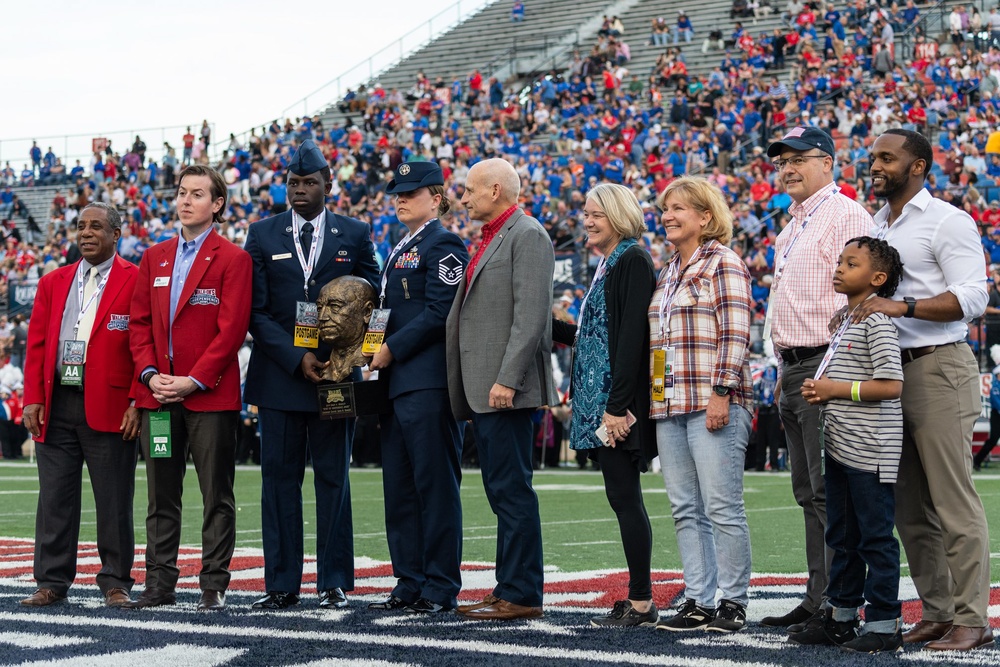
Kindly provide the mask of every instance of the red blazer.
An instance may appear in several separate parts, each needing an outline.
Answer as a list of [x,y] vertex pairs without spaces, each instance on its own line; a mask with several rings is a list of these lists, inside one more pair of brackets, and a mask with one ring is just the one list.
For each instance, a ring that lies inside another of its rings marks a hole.
[[[195,259],[179,299],[172,327],[174,344],[173,375],[193,377],[207,387],[205,391],[197,390],[183,399],[185,407],[193,411],[203,412],[241,409],[240,372],[237,354],[245,339],[249,322],[251,302],[252,260],[245,251],[212,231],[205,240]],[[170,373],[169,343],[170,311],[170,286],[179,238],[174,238],[149,248],[143,255],[131,308],[131,348],[137,374],[151,366],[164,373]],[[161,405],[145,386],[136,380],[133,392],[137,407],[155,409]],[[159,277],[163,286],[154,286]]]
[[[88,343],[84,393],[87,424],[97,432],[119,432],[124,414],[130,403],[129,393],[135,374],[129,347],[129,311],[138,272],[134,265],[116,256],[95,316],[95,324]],[[71,289],[75,289],[79,261],[45,275],[39,281],[29,326],[26,348],[24,391],[24,405],[41,404],[45,407],[44,422],[38,440],[44,442],[49,415],[56,370],[61,324],[66,302]]]

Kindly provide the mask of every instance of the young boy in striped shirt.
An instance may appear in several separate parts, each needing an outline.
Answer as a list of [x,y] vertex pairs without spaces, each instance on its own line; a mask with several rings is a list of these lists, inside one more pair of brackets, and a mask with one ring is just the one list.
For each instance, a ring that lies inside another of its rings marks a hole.
[[[824,405],[820,439],[824,446],[827,520],[826,543],[834,553],[827,588],[829,604],[822,622],[814,622],[789,638],[792,643],[838,645],[847,650],[869,653],[901,651],[901,602],[897,599],[900,573],[898,544],[894,534],[894,489],[902,444],[902,414],[899,398],[902,391],[903,375],[896,327],[888,316],[878,312],[853,325],[852,311],[871,296],[892,297],[902,276],[902,263],[896,250],[880,239],[864,236],[849,240],[839,258],[833,281],[834,290],[849,298],[815,378],[806,380],[800,390],[807,403]],[[859,607],[865,604],[865,625],[859,630]]]

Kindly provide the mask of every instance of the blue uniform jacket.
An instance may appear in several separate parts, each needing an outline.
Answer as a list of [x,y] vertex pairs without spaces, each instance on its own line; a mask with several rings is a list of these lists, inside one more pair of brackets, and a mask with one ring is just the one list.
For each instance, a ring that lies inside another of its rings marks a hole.
[[[292,227],[292,211],[287,211],[250,225],[245,248],[253,260],[253,287],[250,331],[254,340],[246,381],[244,400],[252,405],[278,410],[311,412],[317,410],[317,396],[314,384],[302,375],[300,365],[304,353],[312,350],[321,362],[329,357],[330,347],[321,342],[318,350],[294,347],[294,324],[297,302],[304,299],[303,272],[296,255]],[[378,290],[378,267],[368,225],[362,221],[327,212],[323,229],[324,236],[322,250],[312,274],[308,290],[308,300],[315,302],[323,286],[335,278],[350,274],[365,278]]]
[[386,278],[385,307],[391,310],[385,341],[394,357],[392,363],[379,377],[389,377],[389,397],[394,398],[405,393],[422,389],[447,389],[445,338],[445,323],[457,290],[464,288],[465,269],[470,259],[463,242],[458,236],[444,229],[438,220],[433,220],[397,253],[388,259],[384,273]]

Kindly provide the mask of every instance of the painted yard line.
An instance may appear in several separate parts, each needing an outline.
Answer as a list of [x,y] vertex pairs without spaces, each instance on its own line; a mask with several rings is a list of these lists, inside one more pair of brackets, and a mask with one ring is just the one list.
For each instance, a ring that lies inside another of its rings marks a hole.
[[92,655],[61,659],[37,661],[22,663],[21,667],[91,667],[96,663],[104,667],[135,667],[135,665],[199,665],[210,666],[223,665],[246,653],[246,649],[214,648],[191,645],[173,645],[167,647],[118,652],[96,656]]
[[[168,624],[123,619],[115,621],[118,627],[141,631],[163,631],[200,636],[211,635],[230,637],[240,637],[294,639],[333,644],[342,643],[411,648],[416,647],[430,649],[554,660],[565,660],[570,663],[605,662],[620,664],[660,665],[666,667],[732,667],[733,659],[694,659],[686,655],[672,656],[627,652],[577,650],[563,647],[535,647],[502,643],[467,640],[445,640],[395,636],[385,633],[379,635],[343,632],[320,632],[279,630],[263,627],[214,627],[197,624],[182,623]],[[23,622],[82,628],[107,625],[106,619],[68,617],[0,612],[0,622]],[[767,667],[773,663],[739,662],[742,667]]]
[[71,646],[96,643],[96,639],[85,637],[71,637],[39,633],[40,634],[15,632],[0,632],[0,645],[5,644],[12,645],[24,649],[40,649],[61,646]]
[[585,546],[589,545],[612,544],[616,544],[619,542],[615,540],[607,540],[605,541],[591,541],[587,542],[561,543],[561,546]]
[[33,494],[37,494],[40,492],[36,489],[33,490],[29,489],[24,490],[4,490],[0,491],[0,495],[18,495]]
[[301,663],[289,667],[417,667],[416,663],[404,663],[390,662],[379,660],[373,661],[368,659],[360,660],[348,660],[336,658],[330,658],[306,663]]

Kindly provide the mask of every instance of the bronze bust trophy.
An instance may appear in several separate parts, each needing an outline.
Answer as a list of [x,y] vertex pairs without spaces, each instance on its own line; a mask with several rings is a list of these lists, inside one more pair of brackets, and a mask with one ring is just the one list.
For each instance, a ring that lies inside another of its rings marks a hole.
[[367,323],[374,308],[376,295],[374,289],[369,282],[359,277],[349,275],[339,277],[326,284],[321,291],[317,301],[320,339],[332,346],[329,363],[323,374],[323,379],[332,382],[340,382],[349,377],[354,366],[364,366],[368,360],[360,353]]
[[336,278],[324,286],[317,301],[319,334],[321,339],[332,346],[328,364],[323,373],[323,382],[317,385],[320,415],[324,419],[350,418],[360,415],[380,413],[388,409],[387,383],[378,381],[352,382],[350,378],[354,367],[360,367],[368,364],[368,358],[362,355],[362,345],[367,325],[375,306],[376,292],[369,282],[359,277],[349,275]]

